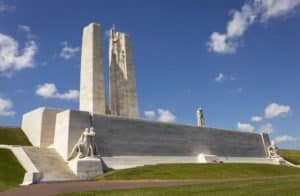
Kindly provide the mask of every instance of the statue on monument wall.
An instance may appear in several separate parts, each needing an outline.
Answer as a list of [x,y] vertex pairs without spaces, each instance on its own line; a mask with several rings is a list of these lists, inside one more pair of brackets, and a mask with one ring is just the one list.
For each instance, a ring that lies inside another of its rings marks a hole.
[[278,158],[281,156],[279,156],[277,151],[278,149],[278,148],[275,143],[276,142],[272,141],[270,147],[269,145],[268,150],[269,158]]
[[197,113],[197,123],[199,127],[204,127],[205,125],[204,113],[202,108],[198,108]]
[[99,155],[97,146],[94,140],[96,134],[93,127],[89,127],[91,128],[86,128],[85,130],[81,135],[78,141],[72,150],[69,157],[68,156],[68,161],[73,160],[71,159],[77,158],[82,159],[88,157],[94,157],[98,155]]

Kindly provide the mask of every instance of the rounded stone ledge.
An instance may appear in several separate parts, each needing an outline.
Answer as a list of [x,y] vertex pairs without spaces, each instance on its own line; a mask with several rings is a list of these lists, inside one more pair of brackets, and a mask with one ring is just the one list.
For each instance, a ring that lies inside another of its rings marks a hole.
[[6,149],[10,150],[14,147],[11,145],[0,145],[0,149]]

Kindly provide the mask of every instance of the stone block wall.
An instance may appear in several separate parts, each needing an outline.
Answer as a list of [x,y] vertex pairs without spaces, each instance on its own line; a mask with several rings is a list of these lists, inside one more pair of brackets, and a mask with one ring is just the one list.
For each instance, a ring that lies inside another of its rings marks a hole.
[[218,156],[245,157],[266,157],[266,153],[264,144],[261,135],[256,133],[250,133],[226,130],[222,129],[180,125],[142,120],[128,119],[125,118],[94,115],[94,125],[96,132],[96,141],[99,147],[102,156],[196,156],[200,153],[209,154],[213,154]]
[[[107,157],[114,156],[196,156],[201,153],[208,154],[212,154],[224,157],[267,157],[262,136],[256,133],[250,133],[226,130],[222,129],[191,126],[157,122],[102,115],[94,115],[94,125],[96,133],[96,142],[99,148],[101,156]],[[89,127],[89,115],[87,112],[73,111],[68,110],[57,115],[54,146],[65,160],[78,140],[85,127]],[[270,139],[265,134],[265,143]]]
[[60,155],[61,156],[66,160],[67,160],[69,154],[74,146],[77,142],[85,128],[90,127],[90,117],[89,112],[66,110],[56,115],[56,119],[55,130],[54,142],[53,146]]
[[52,144],[53,144],[54,140],[54,130],[56,122],[56,114],[62,111],[61,109],[58,109],[41,107],[34,110],[23,115],[22,120],[22,126],[21,124],[22,129],[29,139],[33,146],[40,147],[47,147]]

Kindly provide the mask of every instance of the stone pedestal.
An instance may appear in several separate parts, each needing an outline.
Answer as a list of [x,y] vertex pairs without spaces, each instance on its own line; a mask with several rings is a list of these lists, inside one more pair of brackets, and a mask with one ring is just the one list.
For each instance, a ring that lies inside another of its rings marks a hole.
[[76,176],[78,176],[82,179],[90,179],[96,176],[97,175],[103,174],[103,170],[102,166],[101,159],[96,157],[94,158],[89,157],[81,159],[76,158],[72,160],[69,162],[69,166]]

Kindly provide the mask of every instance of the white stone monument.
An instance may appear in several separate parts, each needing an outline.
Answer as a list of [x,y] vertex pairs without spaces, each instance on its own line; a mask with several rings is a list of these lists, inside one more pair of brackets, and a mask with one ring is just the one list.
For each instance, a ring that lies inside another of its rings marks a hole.
[[269,146],[267,150],[268,150],[268,154],[270,159],[275,163],[280,165],[285,164],[286,164],[286,161],[279,155],[277,149],[278,151],[278,148],[273,140],[272,142],[271,140],[271,145]]
[[114,26],[110,31],[109,51],[110,89],[110,104],[111,114],[114,115],[128,117],[133,118],[137,118],[139,113],[138,108],[137,96],[136,85],[136,81],[133,62],[132,51],[130,43],[129,36],[124,33],[117,32]]
[[105,88],[104,75],[104,66],[103,59],[102,42],[100,36],[100,24],[91,23],[83,29],[82,44],[81,65],[80,88],[80,105],[79,107],[81,111],[87,111],[93,114],[106,114]]
[[103,170],[100,155],[99,155],[97,146],[94,140],[96,134],[93,127],[89,127],[91,128],[86,128],[82,134],[77,143],[73,148],[73,149],[68,159],[70,168],[71,168],[74,173],[81,178],[86,179],[88,179],[103,173]]
[[[46,108],[39,108],[23,115],[22,129],[34,146],[27,151],[28,159],[36,160],[38,155],[39,159],[37,164],[47,169],[39,172],[45,176],[48,172],[51,177],[53,169],[48,169],[49,165],[56,161],[52,168],[60,168],[55,180],[64,179],[64,171],[71,169],[72,179],[89,179],[110,169],[127,168],[151,164],[168,163],[203,163],[226,162],[265,162],[275,164],[281,164],[283,159],[277,154],[275,144],[270,145],[268,134],[236,132],[223,129],[205,127],[205,121],[202,107],[197,110],[197,122],[199,127],[135,119],[139,113],[138,108],[136,84],[131,45],[128,35],[116,31],[114,27],[110,30],[109,49],[110,102],[106,103],[102,46],[100,35],[100,25],[92,23],[83,29],[80,86],[80,110],[69,110]],[[51,145],[53,151],[46,149]],[[46,151],[50,156],[43,155]],[[52,161],[40,161],[50,159]],[[96,145],[101,146],[99,150]]]
[[197,111],[196,116],[197,114],[197,125],[200,127],[204,127],[205,125],[204,116],[203,109],[202,108],[198,108]]

